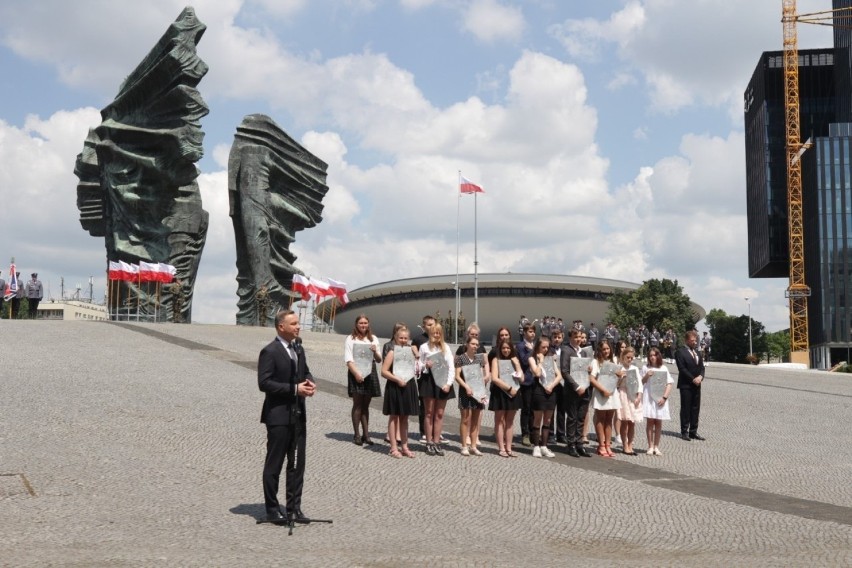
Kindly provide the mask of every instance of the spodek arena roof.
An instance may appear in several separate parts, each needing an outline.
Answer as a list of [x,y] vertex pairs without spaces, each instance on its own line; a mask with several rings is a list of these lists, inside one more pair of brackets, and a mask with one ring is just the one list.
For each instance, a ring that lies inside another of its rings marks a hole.
[[[568,327],[573,320],[581,319],[587,327],[594,321],[600,330],[605,324],[609,296],[616,291],[626,292],[637,289],[640,284],[617,280],[568,275],[542,274],[486,273],[477,275],[479,325],[482,330],[481,339],[490,344],[500,326],[508,327],[516,340],[519,317],[523,314],[531,320],[548,316],[561,317]],[[421,333],[418,327],[424,315],[437,315],[442,321],[455,311],[455,274],[402,279],[374,284],[359,288],[348,293],[350,302],[335,312],[334,331],[343,334],[351,333],[355,318],[362,313],[369,317],[373,332],[383,338],[389,337],[394,324],[401,321],[407,324],[413,337]],[[460,274],[461,312],[466,324],[474,322],[474,274]],[[330,310],[330,299],[318,306],[317,311],[328,318]],[[704,317],[705,310],[693,302],[693,307],[699,319]],[[445,329],[448,340],[452,331]]]

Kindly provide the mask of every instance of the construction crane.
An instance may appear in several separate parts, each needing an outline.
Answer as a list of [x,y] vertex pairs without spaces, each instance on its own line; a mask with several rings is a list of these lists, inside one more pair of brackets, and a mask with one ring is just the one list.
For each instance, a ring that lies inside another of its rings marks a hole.
[[849,12],[849,7],[805,14],[796,14],[796,0],[782,0],[783,47],[787,174],[789,246],[789,284],[785,294],[789,301],[790,321],[791,362],[809,364],[808,313],[808,298],[812,293],[805,281],[805,260],[803,226],[801,156],[810,144],[801,142],[798,67],[797,22],[831,26],[836,12]]

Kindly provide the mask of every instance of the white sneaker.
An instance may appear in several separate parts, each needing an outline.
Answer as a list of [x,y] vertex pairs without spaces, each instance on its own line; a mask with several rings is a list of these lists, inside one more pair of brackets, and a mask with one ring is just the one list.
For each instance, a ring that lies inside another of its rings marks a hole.
[[620,435],[616,435],[613,439],[613,442],[616,444],[622,445],[622,440]]
[[533,449],[532,456],[533,457],[537,458],[541,458],[542,456],[542,448],[536,445]]
[[420,443],[425,444],[428,442],[427,437],[424,435],[422,435],[420,439]]
[[545,446],[541,446],[541,453],[544,457],[549,458],[554,458],[555,454]]

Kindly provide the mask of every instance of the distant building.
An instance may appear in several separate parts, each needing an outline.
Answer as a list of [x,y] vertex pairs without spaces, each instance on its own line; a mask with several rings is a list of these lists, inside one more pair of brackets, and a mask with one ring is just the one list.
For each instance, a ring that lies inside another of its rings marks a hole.
[[[811,367],[828,368],[847,357],[852,341],[851,295],[852,253],[852,153],[852,31],[836,26],[834,36],[835,48],[799,50],[799,87],[801,138],[803,142],[810,138],[813,144],[802,156],[805,281],[811,290],[808,306],[808,334]],[[749,276],[753,278],[789,278],[789,244],[783,51],[763,52],[744,95],[744,112],[746,136],[746,180]],[[852,6],[852,0],[834,0],[833,9]]]
[[[641,285],[618,280],[578,276],[546,274],[487,273],[478,275],[479,321],[482,341],[491,344],[500,326],[508,327],[516,341],[519,316],[523,314],[531,321],[548,316],[562,318],[568,327],[573,320],[582,320],[587,327],[593,321],[601,331],[605,327],[610,295],[616,292],[631,292]],[[394,280],[362,287],[348,293],[350,301],[344,308],[338,308],[334,321],[334,330],[341,334],[351,333],[357,314],[368,314],[374,333],[387,338],[397,320],[406,323],[414,336],[421,333],[418,327],[424,315],[439,315],[442,320],[450,316],[455,304],[455,274]],[[466,325],[474,322],[474,291],[473,274],[460,274],[461,312]],[[318,305],[317,313],[330,314],[330,300]],[[702,319],[705,314],[704,308],[692,303],[697,319]],[[445,326],[445,337],[450,338],[453,331]]]
[[40,304],[38,310],[38,319],[61,320],[82,320],[103,321],[108,320],[108,314],[105,306],[87,302],[68,300],[63,301],[47,301]]

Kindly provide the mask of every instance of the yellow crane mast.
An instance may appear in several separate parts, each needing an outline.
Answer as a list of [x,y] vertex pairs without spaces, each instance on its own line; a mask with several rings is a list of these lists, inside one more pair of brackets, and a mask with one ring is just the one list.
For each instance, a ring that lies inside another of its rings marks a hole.
[[801,153],[804,147],[800,139],[800,118],[798,64],[797,23],[799,17],[796,12],[796,0],[783,0],[782,14],[784,47],[783,52],[784,72],[788,210],[789,244],[789,285],[786,292],[789,301],[790,319],[791,362],[809,364],[808,318],[808,300],[810,289],[805,282],[805,273],[802,196]]

